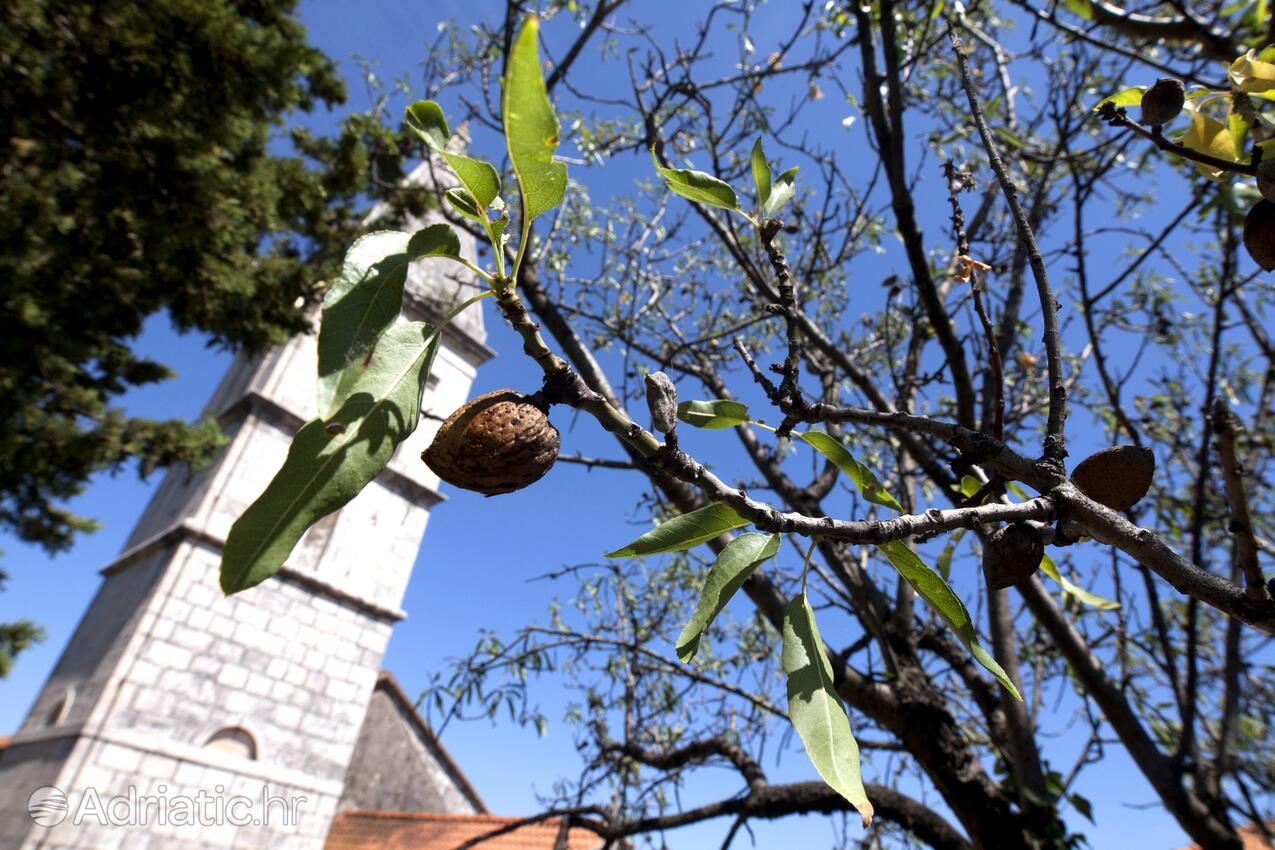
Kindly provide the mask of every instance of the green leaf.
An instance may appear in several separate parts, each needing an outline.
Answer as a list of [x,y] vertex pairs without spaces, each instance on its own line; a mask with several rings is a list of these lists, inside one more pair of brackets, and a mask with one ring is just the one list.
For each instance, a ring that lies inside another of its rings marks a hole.
[[1032,497],[1026,491],[1014,482],[1006,482],[1007,489],[1012,493],[1018,497],[1020,501],[1027,501]]
[[727,531],[746,525],[750,522],[739,516],[730,506],[723,503],[713,503],[689,513],[674,517],[662,523],[625,546],[603,556],[610,558],[640,556],[685,550],[712,539]]
[[1050,556],[1046,553],[1043,557],[1040,566],[1041,571],[1060,585],[1065,592],[1084,604],[1099,610],[1115,610],[1120,608],[1121,604],[1094,594],[1074,584],[1062,576],[1061,572]]
[[764,209],[770,197],[771,191],[771,172],[764,155],[760,136],[753,146],[750,159],[750,167],[757,193],[759,208]]
[[314,522],[345,505],[384,469],[396,448],[417,426],[425,384],[437,350],[438,335],[434,328],[421,322],[393,324],[379,340],[366,370],[352,393],[328,422],[317,418],[306,423],[295,435],[285,462],[261,496],[242,514],[229,531],[223,552],[220,580],[223,591],[229,594],[254,586],[278,571],[304,533]]
[[751,421],[747,406],[739,402],[726,400],[696,400],[683,402],[678,405],[677,414],[679,419],[695,427],[714,430],[737,426]]
[[1076,811],[1092,823],[1096,825],[1093,815],[1091,802],[1086,798],[1074,793],[1068,796],[1068,799]]
[[655,168],[670,190],[680,196],[692,201],[727,210],[739,210],[738,200],[735,192],[729,185],[717,178],[703,172],[691,170],[665,168],[659,163],[652,145],[651,154]]
[[[941,575],[922,561],[903,541],[894,540],[877,547],[894,567],[948,624],[976,660],[997,678],[1010,693],[1021,700],[1021,695],[1003,669],[979,642],[973,622],[966,608]],[[856,459],[837,441],[824,432],[793,432],[834,463],[852,479],[865,499],[901,511],[901,506],[879,482],[871,471]]]
[[853,481],[863,498],[873,503],[902,512],[902,506],[881,484],[873,472],[851,455],[840,442],[824,432],[814,431],[810,432],[792,432],[833,463]]
[[476,201],[478,208],[484,211],[496,200],[500,192],[500,183],[499,176],[494,166],[487,162],[456,154],[443,153],[445,159],[465,188]]
[[482,211],[473,195],[466,189],[457,187],[447,190],[444,194],[444,198],[455,210],[471,220],[481,223],[483,219]]
[[1022,700],[1021,695],[1004,670],[979,642],[973,622],[965,606],[939,574],[923,562],[904,542],[895,540],[877,546],[894,567],[947,623],[973,657],[983,666],[1016,698]]
[[429,147],[437,151],[443,151],[450,137],[450,132],[442,108],[434,101],[418,101],[406,107],[405,120],[409,127],[423,139]]
[[932,7],[927,17],[927,22],[932,22],[940,16],[946,4],[946,0],[937,0]]
[[964,535],[966,529],[958,529],[949,536],[936,562],[936,569],[945,582],[950,580],[951,563],[956,549]]
[[402,308],[403,289],[410,260],[408,249],[412,235],[397,231],[377,231],[355,241],[346,254],[341,273],[323,299],[321,325],[318,337],[318,409],[320,418],[327,419],[342,405],[362,372],[361,360],[380,334],[395,322]]
[[782,667],[786,674],[789,716],[811,762],[825,782],[856,808],[865,827],[871,823],[873,811],[862,782],[859,749],[853,736],[844,706],[834,687],[831,665],[825,653],[813,612],[804,592],[791,600],[785,611],[783,630]]
[[489,163],[447,151],[445,146],[450,137],[450,132],[441,107],[433,101],[418,101],[406,108],[406,124],[426,142],[430,148],[441,154],[476,202],[476,206],[483,211],[498,197],[500,189],[499,175],[494,167]]
[[720,552],[705,581],[695,612],[675,642],[677,655],[681,661],[688,662],[696,655],[702,635],[748,577],[764,562],[776,554],[780,545],[780,537],[776,534],[747,533],[738,536]]
[[795,193],[795,177],[799,169],[797,165],[781,173],[774,181],[770,197],[763,207],[763,214],[772,215],[777,212],[792,199]]
[[320,418],[327,418],[344,403],[366,367],[365,356],[381,334],[397,320],[402,308],[403,290],[410,261],[427,256],[459,257],[460,245],[456,232],[447,223],[430,225],[412,235],[397,231],[379,231],[359,238],[347,252],[341,274],[324,298],[318,344],[318,409]]
[[410,260],[433,256],[460,257],[460,241],[450,224],[440,223],[425,227],[411,236],[407,250]]
[[1147,87],[1143,86],[1137,86],[1124,89],[1102,100],[1093,108],[1096,112],[1104,103],[1111,103],[1118,107],[1124,107],[1140,105]]
[[566,165],[552,159],[559,142],[559,125],[548,97],[540,63],[538,48],[539,18],[529,14],[511,48],[503,91],[502,116],[510,158],[519,184],[523,207],[523,228],[533,219],[561,203],[566,189]]
[[1066,5],[1072,13],[1084,20],[1092,20],[1094,16],[1093,6],[1090,0],[1066,0]]

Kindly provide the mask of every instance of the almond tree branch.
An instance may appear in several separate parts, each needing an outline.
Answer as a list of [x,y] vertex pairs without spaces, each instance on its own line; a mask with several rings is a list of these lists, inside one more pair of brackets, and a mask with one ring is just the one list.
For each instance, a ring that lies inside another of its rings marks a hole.
[[1275,634],[1275,603],[1268,599],[1262,602],[1253,601],[1243,589],[1215,574],[1202,569],[1173,551],[1151,530],[1138,527],[1119,514],[1087,498],[1072,484],[1064,483],[1049,494],[1057,501],[1060,513],[1079,522],[1095,540],[1115,546],[1162,577],[1186,596],[1198,599],[1267,633]]
[[1211,419],[1213,431],[1218,437],[1221,466],[1231,518],[1228,528],[1235,540],[1235,556],[1246,583],[1246,592],[1250,599],[1257,603],[1268,601],[1269,597],[1258,558],[1258,546],[1253,530],[1244,483],[1245,467],[1238,457],[1235,441],[1237,422],[1223,397],[1219,396],[1214,400]]
[[[1009,0],[1015,5],[1060,31],[1088,44],[1133,60],[1162,73],[1181,78],[1185,81],[1215,89],[1225,88],[1225,82],[1207,80],[1194,73],[1177,69],[1158,61],[1146,51],[1133,50],[1109,39],[1100,38],[1061,20],[1056,11],[1059,7],[1055,4],[1050,4],[1050,9],[1039,8],[1026,0]],[[1238,55],[1238,51],[1224,59],[1228,63]]]
[[[987,776],[960,725],[930,681],[928,673],[914,664],[903,667],[897,681],[889,685],[871,680],[844,663],[834,664],[834,683],[841,698],[899,738],[958,816],[977,847],[1007,847],[1022,844],[1025,827],[1002,788]],[[540,286],[532,266],[523,265],[520,287],[546,326],[567,352],[575,367],[582,370],[589,392],[616,398],[596,360]],[[742,588],[764,618],[775,628],[781,629],[788,600],[762,570],[757,570]],[[701,496],[684,481],[662,470],[648,466],[648,475],[683,513],[705,504]],[[637,428],[632,432],[621,423],[630,421],[615,401],[616,429],[607,428],[635,458],[643,456],[634,443],[658,447],[654,438]],[[729,541],[725,535],[708,543],[717,552]]]
[[[932,275],[923,237],[916,219],[912,188],[908,185],[904,162],[901,96],[901,82],[898,77],[897,52],[892,14],[882,13],[883,50],[886,58],[887,79],[883,80],[877,67],[872,17],[868,8],[853,3],[864,79],[863,101],[886,173],[897,227],[905,248],[915,287],[937,339],[946,356],[957,404],[957,420],[968,427],[975,427],[975,396],[965,353]],[[881,102],[884,90],[889,104]]]
[[1047,428],[1042,459],[1061,474],[1066,456],[1064,426],[1067,410],[1067,391],[1063,379],[1060,337],[1057,319],[1058,304],[1052,290],[1040,251],[1028,218],[1017,197],[1017,190],[1010,178],[985,119],[970,77],[966,53],[954,27],[949,27],[949,33],[962,83],[974,121],[991,165],[1013,215],[1019,238],[1027,246],[1028,260],[1036,282],[1041,311],[1050,390]]
[[1188,834],[1205,847],[1241,850],[1240,842],[1227,823],[1219,821],[1202,801],[1184,785],[1181,773],[1170,758],[1159,749],[1118,687],[1107,675],[1099,659],[1045,589],[1039,578],[1034,576],[1017,586],[1037,622],[1048,632],[1089,695],[1099,707],[1134,761],[1167,807]]
[[1127,129],[1155,144],[1160,150],[1219,170],[1241,174],[1252,177],[1257,174],[1257,162],[1253,160],[1246,163],[1222,159],[1192,149],[1168,139],[1159,129],[1148,129],[1129,118],[1125,110],[1110,102],[1105,102],[1098,109],[1099,116],[1111,126]]

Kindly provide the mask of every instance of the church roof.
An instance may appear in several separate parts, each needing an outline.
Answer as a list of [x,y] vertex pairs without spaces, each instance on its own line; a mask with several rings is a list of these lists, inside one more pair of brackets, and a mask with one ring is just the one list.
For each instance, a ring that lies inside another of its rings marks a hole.
[[[1265,840],[1257,825],[1251,823],[1241,827],[1238,831],[1241,839],[1243,850],[1266,850],[1270,845]],[[1180,850],[1200,850],[1200,844],[1190,844]],[[1275,821],[1270,821],[1267,825],[1268,830],[1275,832]]]
[[379,675],[345,778],[345,789],[339,804],[340,809],[436,812],[487,812],[486,806],[472,785],[391,673],[383,670]]
[[[324,850],[454,850],[469,841],[518,823],[522,819],[484,814],[454,814],[345,811],[334,817]],[[560,830],[560,821],[548,820],[514,828],[473,845],[474,850],[553,850]],[[604,844],[593,832],[580,828],[572,828],[568,837],[568,850],[597,850]]]

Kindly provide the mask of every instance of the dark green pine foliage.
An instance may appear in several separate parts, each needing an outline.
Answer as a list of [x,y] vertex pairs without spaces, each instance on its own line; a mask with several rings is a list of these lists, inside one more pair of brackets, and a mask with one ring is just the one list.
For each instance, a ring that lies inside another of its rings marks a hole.
[[[12,669],[15,657],[27,647],[44,639],[44,634],[41,628],[29,620],[21,620],[13,623],[0,623],[0,679],[6,678]],[[4,583],[7,578],[6,574],[0,569],[0,590],[3,590]]]
[[[173,374],[165,365],[135,355],[131,347],[147,316],[166,311],[178,327],[206,332],[215,346],[255,351],[308,327],[305,310],[319,298],[322,281],[332,278],[370,203],[387,200],[395,213],[416,212],[426,194],[402,187],[403,162],[420,147],[404,132],[384,127],[375,112],[348,117],[334,138],[283,127],[296,114],[343,103],[346,90],[333,62],[308,43],[291,0],[8,0],[0,5],[0,528],[53,552],[69,547],[75,534],[97,525],[63,508],[94,472],[119,469],[135,459],[143,476],[161,466],[207,461],[223,439],[215,424],[130,418],[116,404],[127,389],[164,380]],[[0,625],[0,677],[6,674],[16,653],[41,637],[38,626],[24,621]]]
[[356,229],[369,169],[379,163],[389,183],[401,176],[401,157],[391,134],[370,139],[369,123],[352,118],[339,138],[323,140],[298,132],[290,145],[279,137],[288,114],[341,103],[346,91],[333,63],[307,41],[291,0],[164,0],[9,0],[0,9],[0,411],[0,527],[53,551],[68,547],[75,532],[92,528],[92,521],[72,515],[58,504],[79,492],[90,474],[137,460],[143,474],[172,463],[204,461],[220,442],[216,425],[130,418],[111,403],[128,388],[163,380],[172,374],[163,364],[135,356],[130,346],[147,316],[166,310],[179,328],[206,331],[216,345],[257,350],[304,328],[304,307],[315,300],[317,284],[331,275]]

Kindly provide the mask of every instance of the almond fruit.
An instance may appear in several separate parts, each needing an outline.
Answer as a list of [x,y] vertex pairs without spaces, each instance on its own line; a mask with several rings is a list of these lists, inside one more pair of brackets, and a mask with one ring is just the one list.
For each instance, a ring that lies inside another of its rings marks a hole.
[[490,496],[519,490],[541,478],[556,462],[560,443],[560,434],[547,418],[545,405],[514,390],[504,389],[482,395],[465,404],[445,420],[431,444],[421,455],[428,467],[443,480],[455,486]]
[[1243,242],[1252,259],[1265,271],[1275,270],[1275,204],[1263,198],[1254,205],[1246,216],[1243,232]]
[[1018,584],[1036,572],[1044,555],[1043,539],[1039,531],[1032,526],[1020,522],[1000,528],[989,537],[983,555],[983,568],[989,589],[998,590]]
[[1265,200],[1275,202],[1275,158],[1262,160],[1256,167],[1256,184],[1260,193]]
[[1141,123],[1148,126],[1160,126],[1169,122],[1180,113],[1185,103],[1185,89],[1181,80],[1166,77],[1160,79],[1144,93],[1141,103]]
[[1072,472],[1071,480],[1086,496],[1114,510],[1121,511],[1128,510],[1146,494],[1151,485],[1155,468],[1154,454],[1149,448],[1127,445],[1101,450],[1082,461]]

